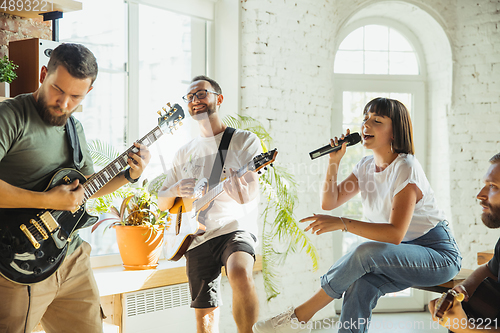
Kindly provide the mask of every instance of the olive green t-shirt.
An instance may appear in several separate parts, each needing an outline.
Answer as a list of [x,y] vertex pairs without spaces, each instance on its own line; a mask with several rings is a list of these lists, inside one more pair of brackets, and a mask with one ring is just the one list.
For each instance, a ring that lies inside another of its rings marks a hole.
[[[74,168],[73,160],[65,130],[65,126],[53,126],[44,122],[37,111],[34,96],[30,94],[23,94],[0,103],[0,179],[14,186],[29,190],[43,191],[47,185],[43,181],[49,181],[52,175],[60,168]],[[83,156],[83,162],[80,172],[87,176],[94,173],[93,164],[88,149],[82,125],[76,119],[76,127]],[[69,255],[83,242],[78,235],[74,235],[68,250]]]

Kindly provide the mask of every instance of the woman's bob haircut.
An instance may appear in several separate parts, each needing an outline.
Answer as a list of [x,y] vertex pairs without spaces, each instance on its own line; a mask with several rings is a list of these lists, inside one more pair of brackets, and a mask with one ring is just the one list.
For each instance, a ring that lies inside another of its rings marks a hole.
[[414,154],[415,151],[413,141],[413,133],[410,115],[406,107],[399,101],[392,99],[378,97],[367,103],[362,114],[365,115],[370,112],[378,115],[387,117],[392,120],[393,134],[394,142],[393,140],[392,147],[393,151],[397,153]]

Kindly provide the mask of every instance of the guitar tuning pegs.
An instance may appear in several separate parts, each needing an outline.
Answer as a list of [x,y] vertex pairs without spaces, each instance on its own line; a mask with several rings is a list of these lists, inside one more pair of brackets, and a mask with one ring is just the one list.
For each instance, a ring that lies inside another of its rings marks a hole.
[[169,116],[173,116],[171,115],[174,113],[170,112],[168,114]]
[[161,111],[159,110],[158,109],[157,114],[161,116]]
[[168,112],[167,111],[165,107],[162,107],[162,109],[164,112]]
[[171,106],[171,105],[169,101],[166,105],[167,105],[170,110]]
[[179,121],[178,125],[179,124],[181,127],[183,125],[182,121]]

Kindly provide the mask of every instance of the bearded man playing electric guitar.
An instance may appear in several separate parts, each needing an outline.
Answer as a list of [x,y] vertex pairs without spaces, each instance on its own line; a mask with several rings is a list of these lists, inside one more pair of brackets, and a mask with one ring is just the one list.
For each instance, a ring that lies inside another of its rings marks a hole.
[[[185,255],[187,260],[186,269],[190,286],[192,300],[191,307],[195,308],[198,333],[218,332],[219,318],[219,308],[222,303],[220,285],[221,269],[224,265],[233,293],[233,314],[239,333],[249,333],[258,316],[258,302],[252,274],[255,255],[257,228],[257,207],[259,192],[257,175],[253,172],[249,172],[240,177],[234,171],[251,161],[262,149],[258,137],[250,132],[228,128],[222,121],[219,115],[219,108],[224,99],[218,82],[205,76],[197,76],[192,80],[184,99],[188,104],[189,113],[198,123],[201,134],[179,149],[174,158],[173,167],[168,173],[165,181],[158,194],[160,210],[171,210],[175,203],[181,199],[186,203],[196,195],[197,183],[203,183],[203,179],[209,179],[208,184],[211,188],[224,181],[215,199],[203,215],[198,217],[206,231],[193,238]],[[177,219],[172,219],[170,228],[173,229]]]
[[[469,302],[463,304],[455,299],[451,308],[445,312],[441,323],[455,333],[490,332],[500,332],[500,318],[478,319],[471,317],[471,311],[478,311],[467,303],[473,303],[471,298],[476,297],[481,285],[488,283],[487,277],[493,279],[489,284],[493,287],[485,293],[485,297],[486,303],[493,302],[488,307],[488,312],[496,313],[497,317],[500,312],[498,296],[499,292],[497,283],[500,275],[500,238],[495,247],[494,257],[486,264],[479,267],[465,280],[460,284],[454,287],[453,290],[464,295],[464,302]],[[500,153],[493,156],[490,160],[491,164],[484,178],[485,185],[477,195],[483,210],[481,217],[484,224],[489,228],[495,229],[500,228]],[[433,316],[433,320],[439,320],[435,316],[438,299],[434,299],[429,304],[429,310]],[[481,303],[481,307],[484,307],[484,303]]]
[[[74,233],[70,235],[64,234],[55,216],[83,216],[86,194],[82,185],[94,172],[93,164],[89,154],[82,125],[71,116],[90,90],[98,72],[97,62],[92,52],[82,45],[74,44],[62,44],[53,50],[47,67],[41,67],[40,86],[34,93],[24,94],[0,103],[0,217],[0,257],[3,269],[11,269],[10,273],[0,272],[0,332],[23,333],[31,332],[40,321],[46,332],[55,333],[65,332],[88,333],[102,333],[102,313],[98,289],[90,265],[90,246]],[[129,153],[122,166],[129,165],[126,170],[119,173],[97,192],[94,197],[110,193],[130,181],[134,182],[139,178],[150,159],[150,154],[146,146],[135,143],[136,153]],[[67,182],[49,187],[58,172],[72,169],[82,177],[72,181],[68,175],[63,178]],[[60,263],[51,275],[36,283],[25,282],[41,276],[44,271],[40,266],[50,263]],[[20,223],[20,215],[27,211],[40,212],[44,210],[43,214],[34,214],[32,218]],[[45,244],[62,251],[58,254],[48,255]],[[29,264],[40,259],[38,268]],[[16,231],[21,237],[15,237]],[[33,236],[40,232],[40,237]],[[16,263],[25,260],[21,265]]]

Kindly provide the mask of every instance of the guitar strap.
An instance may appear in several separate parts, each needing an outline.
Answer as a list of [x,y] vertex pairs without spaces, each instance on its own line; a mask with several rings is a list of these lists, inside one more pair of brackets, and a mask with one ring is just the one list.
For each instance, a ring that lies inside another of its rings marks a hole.
[[80,170],[82,166],[83,156],[81,149],[77,132],[75,120],[73,116],[70,116],[67,121],[66,126],[66,132],[72,156],[73,163],[76,169]]
[[209,181],[209,187],[213,187],[215,185],[219,183],[225,160],[228,151],[228,147],[235,129],[228,126],[225,130],[220,143],[219,146],[216,158],[215,159],[214,164]]

